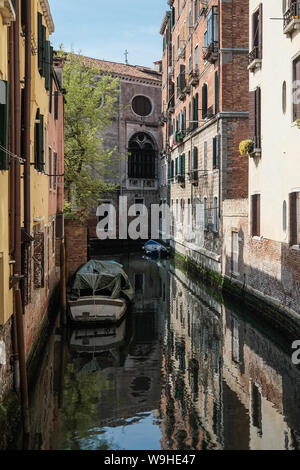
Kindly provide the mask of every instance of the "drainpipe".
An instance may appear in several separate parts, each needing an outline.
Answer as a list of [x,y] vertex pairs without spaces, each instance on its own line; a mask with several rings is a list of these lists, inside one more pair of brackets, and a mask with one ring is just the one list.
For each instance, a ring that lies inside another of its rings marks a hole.
[[26,4],[25,23],[25,100],[24,134],[25,163],[24,168],[24,219],[25,231],[29,236],[31,232],[31,205],[30,182],[30,174],[31,170],[30,163],[30,150],[31,152],[30,143],[31,119],[31,36],[32,32],[31,19],[31,0],[27,0]]
[[[29,416],[28,393],[27,377],[25,351],[24,338],[23,315],[23,307],[19,283],[21,278],[21,191],[20,162],[16,159],[15,166],[15,253],[14,276],[15,282],[14,290],[17,337],[19,360],[21,401],[23,417],[24,434],[29,434]],[[20,2],[17,0],[15,4],[15,11],[16,15],[14,45],[15,73],[15,85],[14,89],[15,95],[15,150],[17,155],[20,156],[21,148],[21,110],[20,65]]]
[[[10,61],[9,65],[10,83],[10,151],[15,154],[15,137],[14,128],[15,116],[14,112],[15,110],[14,89],[15,85],[14,62],[14,23],[11,23],[9,30],[9,41]],[[15,248],[15,190],[14,192],[15,184],[15,159],[11,158],[10,161],[10,224],[10,254],[13,255]]]

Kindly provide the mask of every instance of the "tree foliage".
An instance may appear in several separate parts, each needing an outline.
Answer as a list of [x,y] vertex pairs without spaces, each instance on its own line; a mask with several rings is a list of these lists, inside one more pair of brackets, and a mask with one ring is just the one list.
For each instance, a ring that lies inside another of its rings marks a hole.
[[109,149],[103,148],[103,135],[116,113],[116,107],[119,91],[119,80],[113,78],[106,72],[92,65],[86,64],[82,56],[72,53],[65,54],[62,50],[58,53],[64,57],[63,78],[63,85],[66,91],[65,118],[65,189],[66,201],[76,206],[81,214],[87,214],[96,205],[100,195],[116,189],[115,185],[109,184],[104,180],[109,176],[111,159],[116,153],[116,148]]

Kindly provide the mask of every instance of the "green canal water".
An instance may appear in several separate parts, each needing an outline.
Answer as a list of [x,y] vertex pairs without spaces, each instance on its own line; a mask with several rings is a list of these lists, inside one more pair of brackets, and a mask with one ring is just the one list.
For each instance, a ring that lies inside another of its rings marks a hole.
[[31,433],[25,445],[20,435],[15,440],[12,448],[43,449],[131,450],[260,449],[300,449],[300,372],[291,360],[291,342],[246,312],[241,306],[223,301],[219,294],[203,285],[197,278],[186,275],[170,261],[155,261],[143,259],[141,255],[116,255],[112,258],[122,263],[136,290],[135,302],[119,327],[86,329],[61,329],[58,318],[42,359],[30,396]]

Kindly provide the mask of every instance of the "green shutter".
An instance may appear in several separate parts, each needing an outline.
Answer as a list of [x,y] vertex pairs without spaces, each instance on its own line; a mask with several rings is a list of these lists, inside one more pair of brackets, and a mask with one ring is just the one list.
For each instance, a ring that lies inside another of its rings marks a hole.
[[207,86],[205,83],[202,87],[202,117],[204,120],[207,116]]
[[46,37],[46,27],[44,26],[42,26],[42,38],[43,46],[42,61],[43,59],[42,68],[42,76],[45,77],[46,77],[46,61],[47,63],[46,56],[46,42],[47,44]]
[[178,156],[175,161],[175,174],[177,177],[178,173]]
[[184,176],[185,174],[185,154],[183,153],[181,157],[181,175]]
[[[9,138],[9,86],[8,82],[0,80],[0,142],[1,146],[8,150],[9,141],[8,136]],[[0,170],[8,170],[9,166],[9,157],[7,152],[0,147]]]
[[40,115],[39,134],[39,170],[40,172],[44,171],[44,116],[42,115]]
[[41,75],[42,75],[43,67],[43,31],[42,18],[42,14],[40,13],[39,12],[37,17],[38,19],[38,68]]
[[50,90],[51,72],[51,51],[50,42],[48,41],[46,41],[45,46],[45,87],[48,92]]

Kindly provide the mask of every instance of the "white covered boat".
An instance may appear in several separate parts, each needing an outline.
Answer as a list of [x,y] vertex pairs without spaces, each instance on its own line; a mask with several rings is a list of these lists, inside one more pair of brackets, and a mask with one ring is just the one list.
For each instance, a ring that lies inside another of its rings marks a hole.
[[107,261],[91,260],[79,269],[75,275],[72,284],[71,292],[68,298],[69,313],[71,320],[77,323],[90,324],[102,322],[109,322],[118,323],[123,317],[127,309],[127,302],[133,300],[134,295],[134,291],[126,274],[123,270],[121,265],[112,261]]

